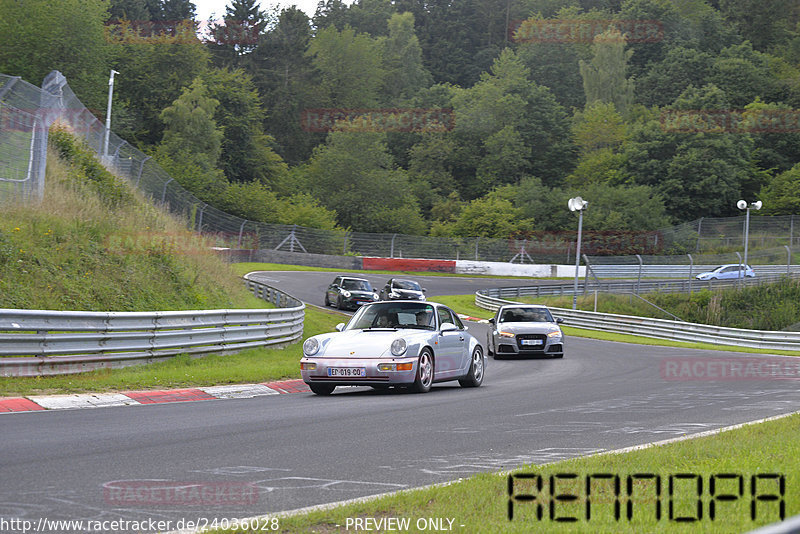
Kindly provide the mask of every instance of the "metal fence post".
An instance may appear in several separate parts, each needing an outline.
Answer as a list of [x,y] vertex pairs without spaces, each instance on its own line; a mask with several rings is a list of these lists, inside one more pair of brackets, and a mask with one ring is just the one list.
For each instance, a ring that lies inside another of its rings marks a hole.
[[785,247],[787,251],[787,276],[791,275],[790,274],[791,258],[791,249],[790,247],[785,245]]
[[639,262],[639,268],[637,282],[636,289],[636,293],[637,297],[639,295],[639,291],[642,273],[643,266],[643,262],[642,258],[639,254],[635,254]]
[[689,290],[690,296],[692,293],[693,271],[693,258],[691,254],[686,254],[689,258],[690,262],[689,273]]

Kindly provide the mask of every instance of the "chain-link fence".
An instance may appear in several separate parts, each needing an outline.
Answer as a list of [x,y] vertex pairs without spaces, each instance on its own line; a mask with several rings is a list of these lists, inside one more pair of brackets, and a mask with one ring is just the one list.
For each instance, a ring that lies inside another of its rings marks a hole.
[[18,78],[0,74],[0,200],[22,201],[27,200],[41,200],[44,189],[48,128],[58,114],[60,107],[56,101],[60,85],[66,80],[59,73],[49,75],[43,85],[44,89],[40,89]]
[[[205,203],[190,193],[164,171],[154,160],[110,131],[107,144],[105,126],[76,97],[60,73],[52,71],[40,89],[16,77],[0,75],[0,200],[40,198],[43,191],[47,133],[49,126],[57,119],[86,141],[105,164],[127,179],[143,193],[185,219],[188,227],[212,238],[219,247],[278,250],[337,255],[447,259],[525,263],[571,264],[575,262],[576,231],[535,232],[521,239],[455,238],[336,231],[254,222],[221,211]],[[592,257],[643,254],[658,256],[658,263],[672,261],[661,255],[694,253],[715,249],[739,250],[743,247],[743,216],[730,218],[705,218],[657,231],[643,232],[608,232],[584,231],[581,250]],[[772,217],[751,216],[749,234],[752,263],[757,263],[757,248],[800,244],[800,228],[795,229],[794,216]],[[736,263],[730,253],[717,261],[695,260],[696,264]]]

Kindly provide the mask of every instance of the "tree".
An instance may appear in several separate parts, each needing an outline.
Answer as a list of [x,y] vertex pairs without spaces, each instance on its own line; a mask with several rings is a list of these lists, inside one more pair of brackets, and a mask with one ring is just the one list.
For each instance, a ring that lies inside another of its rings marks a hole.
[[250,59],[254,82],[265,106],[269,111],[265,121],[265,130],[275,137],[278,150],[286,161],[296,164],[306,160],[310,156],[312,148],[324,140],[324,135],[304,133],[299,119],[304,109],[316,106],[312,102],[316,94],[311,60],[305,53],[311,37],[310,21],[306,13],[294,7],[282,10],[275,25],[267,30]]
[[588,153],[595,150],[605,148],[617,149],[627,140],[627,129],[622,117],[617,111],[613,103],[607,103],[596,101],[587,105],[585,111],[576,111],[574,118],[572,130],[576,145],[580,148],[583,153]]
[[732,106],[741,108],[759,97],[768,102],[785,102],[790,96],[774,74],[772,67],[773,57],[767,54],[756,51],[749,42],[725,48],[715,59],[709,77],[709,81],[725,92]]
[[181,184],[203,200],[213,203],[217,196],[226,186],[225,176],[217,166],[221,150],[223,133],[214,120],[214,115],[219,102],[209,96],[208,90],[202,79],[196,78],[173,103],[162,111],[161,117],[166,126],[161,144],[157,147],[156,158]]
[[[666,130],[656,119],[634,127],[632,135],[625,152],[627,167],[632,183],[650,185],[665,200],[669,216],[681,221],[691,220],[703,216],[710,217],[731,215],[736,212],[735,204],[747,184],[752,180],[755,170],[752,164],[753,141],[749,135],[737,133],[695,131],[686,133]],[[695,113],[699,110],[726,110],[730,107],[723,92],[712,84],[701,89],[689,88],[670,106],[674,110]]]
[[776,176],[768,183],[763,188],[760,193],[759,198],[763,201],[764,205],[765,214],[774,215],[787,215],[800,213],[800,163],[790,169]]
[[114,68],[121,73],[115,78],[115,103],[123,103],[134,121],[128,140],[141,145],[154,145],[162,139],[164,126],[160,115],[162,110],[171,104],[196,77],[203,74],[208,69],[209,57],[207,48],[195,37],[193,23],[187,23],[178,27],[180,33],[174,36],[166,34],[148,35],[128,39],[124,36],[113,45]]
[[515,235],[532,231],[534,227],[534,220],[530,218],[523,218],[521,209],[515,207],[511,200],[503,196],[508,190],[500,189],[490,193],[484,197],[475,199],[464,206],[452,222],[439,221],[434,226],[431,233],[438,236],[471,237],[509,238]]
[[380,45],[367,34],[357,34],[352,28],[346,28],[340,31],[331,26],[322,30],[309,42],[307,54],[311,59],[313,65],[319,73],[319,88],[325,105],[346,108],[366,108],[376,106],[379,100],[378,91],[382,83],[384,74],[381,65],[382,61]]
[[709,82],[714,59],[710,54],[692,48],[676,47],[668,50],[663,61],[651,65],[647,72],[636,82],[636,101],[646,106],[666,106],[675,100],[685,90],[690,86],[701,87]]
[[73,90],[89,109],[100,115],[104,113],[110,64],[110,49],[104,33],[104,24],[108,17],[109,0],[0,0],[0,34],[2,41],[0,48],[0,72],[19,77],[38,86],[50,71],[57,70],[64,74]]
[[210,25],[211,40],[209,46],[216,65],[226,67],[237,67],[242,66],[246,58],[256,48],[260,36],[265,29],[268,23],[266,14],[259,8],[258,0],[231,0],[226,7],[226,12],[221,23]]
[[155,20],[154,15],[160,13],[160,2],[157,0],[111,0],[109,11],[111,20],[122,20],[135,21],[139,22],[144,21],[151,21]]
[[209,96],[219,102],[214,115],[214,120],[224,133],[222,139],[218,166],[223,170],[227,179],[234,182],[257,181],[271,186],[282,181],[283,176],[287,171],[287,166],[272,148],[275,139],[263,132],[263,123],[265,114],[251,78],[241,70],[216,69],[211,71],[203,77],[208,89]]
[[745,39],[751,42],[756,49],[763,51],[769,51],[774,46],[783,44],[791,38],[794,30],[792,23],[796,24],[800,18],[800,8],[795,0],[719,0],[720,11],[727,20],[735,24]]
[[394,14],[388,21],[389,36],[383,41],[383,50],[382,57],[385,74],[383,82],[383,91],[389,104],[396,105],[400,102],[408,101],[419,89],[429,86],[432,78],[423,65],[422,58],[422,51],[414,31],[414,16],[407,12],[402,14]]
[[459,184],[459,190],[465,198],[477,198],[496,186],[517,181],[524,175],[536,175],[549,182],[560,181],[572,166],[570,158],[574,151],[569,132],[566,114],[548,89],[530,82],[528,70],[512,50],[506,48],[494,63],[490,71],[483,74],[480,81],[469,89],[453,88],[452,104],[456,115],[455,133],[459,148],[454,176]]
[[406,172],[396,168],[387,150],[384,134],[347,131],[340,130],[329,133],[325,144],[316,148],[308,164],[303,170],[305,191],[310,193],[329,209],[336,210],[338,225],[357,231],[372,232],[391,232],[417,234],[424,232],[426,226],[420,214],[417,202],[411,193]]
[[625,38],[618,30],[612,29],[597,35],[592,46],[593,56],[591,62],[579,61],[580,71],[583,82],[587,106],[595,102],[613,103],[616,109],[624,115],[629,110],[633,103],[633,80],[626,78],[627,64],[633,52],[625,49]]

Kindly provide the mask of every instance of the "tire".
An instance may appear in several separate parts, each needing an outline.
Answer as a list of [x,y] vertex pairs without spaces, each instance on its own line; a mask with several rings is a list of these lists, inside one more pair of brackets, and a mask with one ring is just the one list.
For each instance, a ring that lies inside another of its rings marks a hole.
[[337,303],[336,306],[339,310],[343,309],[343,303],[341,295],[339,295],[337,299]]
[[418,362],[415,380],[411,387],[412,391],[419,393],[427,393],[431,388],[433,380],[434,362],[432,354],[429,349],[425,348],[420,354]]
[[326,396],[330,395],[334,390],[336,386],[328,384],[308,384],[311,391],[317,395]]
[[325,296],[324,303],[326,307],[330,306],[330,303],[328,293],[326,292]]
[[471,361],[468,374],[465,378],[459,380],[459,384],[463,387],[479,387],[482,383],[484,375],[485,366],[485,362],[482,351],[480,347],[476,347],[473,352],[471,357]]

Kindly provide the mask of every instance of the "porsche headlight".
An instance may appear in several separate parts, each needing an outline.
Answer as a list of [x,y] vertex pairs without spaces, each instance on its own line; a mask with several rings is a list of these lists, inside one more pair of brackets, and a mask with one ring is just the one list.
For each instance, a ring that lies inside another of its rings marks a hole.
[[351,297],[351,293],[348,291],[343,289],[342,294],[345,298],[349,298]]
[[407,349],[407,344],[404,338],[397,338],[392,342],[391,347],[391,353],[396,356],[399,356],[405,353]]
[[378,294],[377,293],[373,293],[373,299],[375,300],[379,300],[380,298]]
[[320,345],[317,339],[313,337],[306,340],[303,344],[303,352],[308,356],[313,356],[319,351]]

